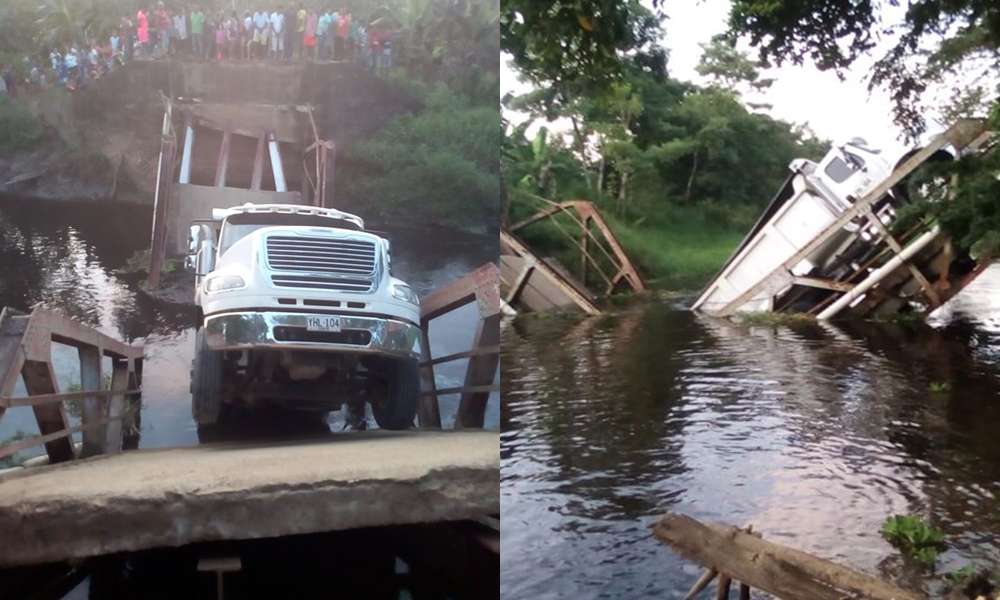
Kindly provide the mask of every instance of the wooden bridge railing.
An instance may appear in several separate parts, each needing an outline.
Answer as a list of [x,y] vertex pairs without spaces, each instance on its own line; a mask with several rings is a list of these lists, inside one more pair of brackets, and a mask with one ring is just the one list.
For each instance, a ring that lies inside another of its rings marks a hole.
[[[421,394],[418,417],[421,428],[441,428],[441,418],[438,398],[443,395],[461,394],[455,422],[455,428],[480,428],[484,426],[485,411],[490,393],[499,390],[499,385],[493,383],[499,363],[500,317],[499,269],[494,264],[489,263],[423,299],[421,306],[421,323],[424,360],[421,364]],[[473,302],[478,306],[479,322],[470,350],[439,357],[432,357],[429,337],[430,321]],[[434,365],[469,358],[464,385],[460,387],[438,389],[435,384]]]
[[[0,418],[9,407],[29,406],[33,409],[40,435],[0,445],[0,459],[24,449],[44,444],[51,463],[69,460],[75,457],[71,435],[83,432],[82,457],[115,452],[122,450],[123,426],[135,411],[127,406],[126,397],[140,394],[143,350],[141,346],[130,346],[51,310],[37,309],[28,315],[6,307],[0,313]],[[51,346],[54,342],[78,348],[82,391],[60,393],[52,361]],[[70,428],[63,402],[69,400],[82,400],[82,424]],[[110,389],[103,390],[102,357],[109,357],[112,362]],[[19,375],[23,378],[28,395],[24,397],[12,397]]]

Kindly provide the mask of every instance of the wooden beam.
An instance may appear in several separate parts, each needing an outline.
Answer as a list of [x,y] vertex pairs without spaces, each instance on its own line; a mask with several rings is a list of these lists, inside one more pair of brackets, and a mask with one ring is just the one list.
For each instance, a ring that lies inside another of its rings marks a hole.
[[[120,421],[130,416],[131,410],[125,414],[114,417],[105,417],[95,422],[66,428],[41,435],[23,439],[4,445],[0,447],[0,458],[13,455],[24,449],[44,444],[47,448],[53,444],[68,445],[72,454],[71,436],[76,433],[95,428],[101,428],[114,421]],[[49,458],[52,465],[53,461],[50,453]]]
[[422,332],[421,340],[422,358],[426,363],[420,367],[420,375],[421,395],[418,406],[418,425],[424,429],[440,429],[442,426],[433,365],[429,364],[432,359],[429,335],[429,320],[422,320],[421,326]]
[[509,287],[504,301],[508,304],[513,304],[519,295],[521,290],[535,268],[535,263],[533,257],[525,257],[523,267]]
[[498,354],[500,350],[499,345],[495,346],[485,346],[465,351],[434,358],[420,363],[421,366],[428,366],[435,365],[471,357],[483,355]]
[[[489,385],[465,386],[438,389],[432,393],[438,396],[455,394],[472,393],[485,393],[498,391],[502,388],[497,384],[491,384]],[[431,392],[426,392],[422,391],[421,394],[425,396],[427,395],[431,395]]]
[[871,600],[922,600],[920,596],[859,572],[800,551],[769,542],[735,527],[701,523],[683,515],[669,513],[653,526],[653,532],[656,537],[669,545],[682,556],[703,565],[708,565],[749,586],[785,599],[808,598],[812,600],[841,600],[845,598],[867,598]]
[[[80,371],[81,389],[85,392],[92,392],[84,396],[82,410],[82,423],[88,425],[99,422],[106,414],[105,408],[107,404],[105,395],[94,393],[99,391],[102,383],[102,357],[103,353],[99,347],[89,346],[82,346],[77,349],[80,362]],[[103,453],[106,433],[102,427],[93,427],[84,431],[82,443],[81,457],[95,456]]]
[[147,283],[151,289],[158,289],[162,266],[166,251],[167,223],[169,212],[170,191],[172,187],[174,161],[176,150],[176,140],[173,134],[172,117],[172,103],[167,99],[162,126],[160,152],[155,186],[153,220],[151,236],[151,252],[148,279]]
[[[499,312],[499,271],[494,263],[487,263],[474,271],[435,291],[421,299],[421,320],[429,321],[458,307],[473,301],[484,300],[480,304],[480,313],[483,317]],[[495,306],[492,300],[495,295]]]
[[[941,305],[941,299],[931,284],[915,265],[911,261],[906,261],[905,264],[910,273],[917,281],[933,308]],[[895,255],[901,254],[903,249],[899,242],[893,237],[891,233],[872,210],[870,206],[866,209],[866,216],[869,222],[871,222],[880,233]]]
[[855,286],[850,283],[820,278],[799,276],[793,278],[792,283],[803,286],[842,292],[850,291]]
[[771,297],[789,284],[792,278],[791,269],[805,258],[817,250],[847,224],[884,195],[921,165],[937,151],[950,143],[961,150],[963,141],[967,143],[980,137],[986,125],[981,121],[961,121],[954,125],[904,162],[870,192],[858,200],[832,223],[798,251],[768,274],[713,314],[717,316],[730,316],[746,303],[759,295]]
[[[497,375],[499,364],[499,353],[481,353],[469,359],[464,386],[467,390],[461,394],[456,421],[456,427],[467,428],[483,428],[487,403],[491,392],[487,391],[472,391],[478,388],[492,384]],[[473,349],[480,349],[486,347],[500,347],[500,325],[501,313],[497,313],[479,320],[473,343]]]
[[[26,361],[22,369],[22,376],[29,395],[58,393],[56,379],[51,362]],[[39,431],[43,436],[49,436],[68,429],[68,423],[62,403],[54,405],[50,404],[32,407]],[[70,460],[75,457],[71,440],[57,436],[47,438],[45,442],[46,451],[52,464]],[[0,457],[5,454],[0,451]]]
[[528,218],[517,223],[508,228],[508,231],[512,232],[512,233],[529,225],[542,220],[563,210],[562,206],[558,204],[554,205],[542,210]]

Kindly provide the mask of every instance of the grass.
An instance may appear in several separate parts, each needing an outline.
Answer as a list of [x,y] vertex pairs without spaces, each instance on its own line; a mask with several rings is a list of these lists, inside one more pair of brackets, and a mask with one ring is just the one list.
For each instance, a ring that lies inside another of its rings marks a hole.
[[693,210],[673,210],[673,218],[651,223],[645,222],[638,226],[631,225],[609,218],[617,236],[632,260],[636,262],[652,287],[660,289],[701,289],[718,270],[745,234],[733,228],[724,228],[705,222],[704,217]]
[[908,515],[894,515],[886,519],[880,531],[882,537],[908,557],[913,559],[928,568],[933,568],[937,560],[938,555],[945,544],[945,537],[942,531],[931,525],[918,516]]
[[740,324],[751,326],[758,326],[771,327],[784,326],[816,322],[813,316],[803,313],[791,313],[769,312],[756,312],[738,313],[735,318]]

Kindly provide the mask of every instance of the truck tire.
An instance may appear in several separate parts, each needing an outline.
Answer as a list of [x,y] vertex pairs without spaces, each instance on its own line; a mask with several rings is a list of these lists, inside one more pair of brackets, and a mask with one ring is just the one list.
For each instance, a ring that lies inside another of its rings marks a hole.
[[197,425],[202,426],[208,426],[217,424],[222,414],[223,352],[209,349],[203,328],[199,329],[196,335],[196,346],[191,378],[192,410],[192,415]]
[[416,413],[420,387],[419,375],[417,361],[404,359],[396,360],[388,359],[385,366],[386,393],[379,399],[372,402],[372,412],[375,420],[380,428],[391,430],[404,430],[412,427]]

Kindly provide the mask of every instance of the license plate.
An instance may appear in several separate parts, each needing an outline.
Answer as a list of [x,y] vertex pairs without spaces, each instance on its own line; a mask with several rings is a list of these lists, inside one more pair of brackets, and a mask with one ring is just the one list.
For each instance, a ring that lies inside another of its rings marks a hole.
[[308,331],[327,332],[341,332],[341,316],[306,316],[306,327]]

